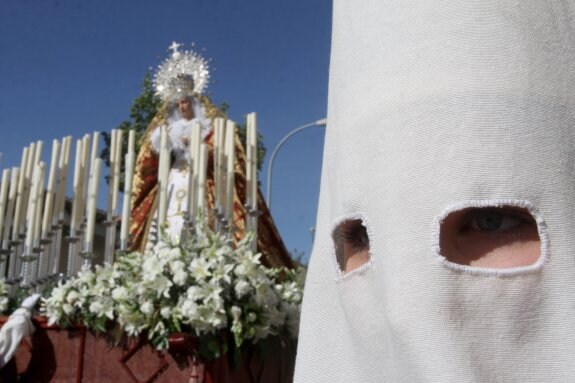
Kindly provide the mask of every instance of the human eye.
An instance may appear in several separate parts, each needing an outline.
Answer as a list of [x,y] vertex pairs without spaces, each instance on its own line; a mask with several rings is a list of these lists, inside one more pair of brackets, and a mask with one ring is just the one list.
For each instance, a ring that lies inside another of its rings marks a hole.
[[510,232],[517,228],[518,226],[524,224],[529,225],[535,223],[531,216],[525,214],[520,210],[509,208],[494,209],[490,208],[485,209],[478,208],[472,209],[466,214],[466,220],[462,227],[463,231],[467,230],[481,232],[503,233]]
[[348,272],[359,267],[369,261],[369,239],[366,227],[361,219],[357,219],[345,221],[336,227],[333,234],[336,248],[336,258],[341,271]]
[[541,254],[541,244],[537,222],[530,212],[525,208],[514,206],[506,206],[496,207],[491,206],[487,207],[471,207],[452,212],[442,220],[440,227],[440,253],[448,260],[454,263],[479,267],[504,268],[530,265],[536,262]]

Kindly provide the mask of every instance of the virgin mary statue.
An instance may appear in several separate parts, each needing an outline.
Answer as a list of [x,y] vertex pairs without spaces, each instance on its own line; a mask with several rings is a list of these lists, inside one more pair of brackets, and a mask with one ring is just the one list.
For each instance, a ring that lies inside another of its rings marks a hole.
[[[173,53],[159,66],[154,78],[155,93],[162,99],[162,107],[153,119],[143,137],[137,158],[132,190],[132,209],[130,229],[131,250],[143,250],[158,239],[158,233],[156,221],[158,194],[158,172],[160,140],[160,127],[167,126],[171,159],[168,186],[168,203],[165,232],[173,241],[178,241],[184,227],[187,204],[188,182],[189,172],[187,154],[192,125],[196,122],[200,123],[202,140],[209,148],[206,188],[207,204],[208,211],[213,211],[215,198],[212,121],[217,117],[226,117],[203,92],[208,84],[209,78],[208,62],[194,51],[179,51],[179,44],[173,43],[171,47]],[[269,267],[294,266],[259,190],[258,191],[258,209],[260,213],[258,220],[257,246],[262,255],[262,263]],[[235,177],[233,235],[236,242],[246,236],[246,223],[247,215],[244,205],[246,195],[245,152],[237,135],[235,141],[236,161],[234,167]]]

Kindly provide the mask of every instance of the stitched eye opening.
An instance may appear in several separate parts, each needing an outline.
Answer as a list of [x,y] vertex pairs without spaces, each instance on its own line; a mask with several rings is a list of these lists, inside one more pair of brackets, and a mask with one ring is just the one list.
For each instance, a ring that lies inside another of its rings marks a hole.
[[332,234],[335,246],[336,260],[340,270],[344,273],[350,272],[366,264],[370,259],[370,249],[369,238],[365,224],[361,219],[350,219],[342,222],[335,228]]
[[529,266],[537,263],[541,256],[541,242],[538,225],[536,220],[527,208],[518,206],[506,205],[502,206],[475,206],[467,207],[449,213],[440,223],[439,252],[448,261],[456,264],[480,268],[505,269]]

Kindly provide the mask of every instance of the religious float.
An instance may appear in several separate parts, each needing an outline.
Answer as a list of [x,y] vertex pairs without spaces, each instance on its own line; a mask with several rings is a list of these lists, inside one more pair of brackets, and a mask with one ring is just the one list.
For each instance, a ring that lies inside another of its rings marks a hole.
[[[257,141],[255,112],[247,115],[246,143],[240,142],[236,124],[216,109],[203,92],[209,78],[208,63],[194,51],[182,51],[174,42],[171,55],[158,67],[153,84],[163,104],[136,148],[136,131],[128,130],[126,145],[122,129],[110,132],[108,199],[106,212],[96,207],[103,188],[101,181],[103,160],[98,157],[99,133],[88,134],[76,141],[72,173],[72,136],[53,141],[50,163],[41,162],[43,144],[40,140],[23,149],[21,166],[3,170],[0,192],[0,228],[2,260],[0,264],[0,311],[11,316],[0,318],[0,381],[68,382],[290,382],[292,377],[303,284],[302,272],[292,263],[258,188],[256,159]],[[119,188],[123,183],[123,202],[120,210]],[[65,196],[71,186],[71,199]]]

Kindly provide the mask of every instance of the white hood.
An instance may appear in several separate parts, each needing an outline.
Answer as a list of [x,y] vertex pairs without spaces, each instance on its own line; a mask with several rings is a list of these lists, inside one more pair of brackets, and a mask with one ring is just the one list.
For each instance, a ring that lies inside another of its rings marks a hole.
[[[575,382],[575,2],[558,0],[334,0],[328,117],[316,241],[310,262],[304,299],[295,381],[299,383],[322,382]],[[541,258],[529,266],[495,269],[459,265],[447,261],[438,251],[439,223],[449,212],[471,206],[494,206],[511,205],[527,208],[536,219],[541,243]],[[369,234],[371,261],[359,269],[342,275],[335,259],[332,231],[343,219],[362,218]]]

